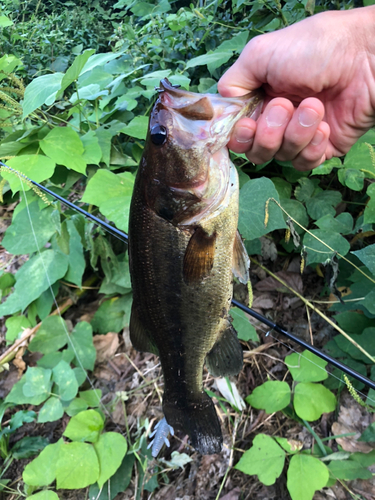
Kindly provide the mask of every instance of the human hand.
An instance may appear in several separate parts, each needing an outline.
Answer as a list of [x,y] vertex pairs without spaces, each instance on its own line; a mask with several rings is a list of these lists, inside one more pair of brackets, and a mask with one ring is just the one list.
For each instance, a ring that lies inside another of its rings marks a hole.
[[262,86],[266,95],[263,111],[257,122],[245,117],[237,123],[228,146],[233,151],[246,154],[249,160],[257,164],[266,162],[274,157],[281,161],[291,161],[298,170],[311,170],[327,159],[345,154],[362,134],[375,124],[375,36],[373,32],[375,13],[374,6],[346,11],[332,11],[316,15],[282,30],[266,34],[252,39],[246,46],[238,59],[219,81],[218,90],[224,96],[238,96]]

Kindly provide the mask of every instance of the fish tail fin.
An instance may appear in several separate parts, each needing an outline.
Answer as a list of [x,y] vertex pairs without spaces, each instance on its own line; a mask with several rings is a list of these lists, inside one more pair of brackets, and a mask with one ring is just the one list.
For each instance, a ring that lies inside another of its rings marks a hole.
[[181,406],[178,403],[173,397],[164,396],[163,407],[164,413],[168,424],[176,430],[180,430],[189,436],[192,446],[203,455],[219,453],[221,452],[223,441],[221,429],[218,417],[213,403],[211,399],[206,393],[202,393],[196,401],[190,401]]

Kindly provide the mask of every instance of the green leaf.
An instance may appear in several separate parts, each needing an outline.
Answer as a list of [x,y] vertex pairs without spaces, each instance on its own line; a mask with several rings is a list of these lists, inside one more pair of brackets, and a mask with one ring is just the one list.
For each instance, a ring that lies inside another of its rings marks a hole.
[[268,486],[274,484],[276,480],[282,472],[285,460],[285,453],[275,441],[271,437],[264,434],[258,434],[254,439],[252,447],[244,453],[240,460],[234,468],[250,475],[258,475],[259,481]]
[[[34,181],[39,183],[52,177],[55,169],[55,162],[49,158],[40,154],[32,154],[30,155],[23,155],[12,158],[7,161],[8,166],[30,178]],[[31,189],[31,187],[27,182],[22,182],[23,188],[22,187],[20,178],[12,172],[2,171],[1,173],[2,177],[8,180],[11,189],[14,194],[19,191],[27,191]]]
[[73,64],[69,67],[64,76],[61,83],[61,88],[59,93],[64,91],[70,84],[77,80],[89,58],[95,51],[94,49],[84,50],[83,54],[77,56],[73,62]]
[[356,461],[365,467],[369,467],[375,463],[375,450],[373,450],[368,453],[355,452],[351,454],[350,459]]
[[327,484],[329,477],[329,472],[327,467],[319,460],[311,456],[302,454],[292,455],[287,474],[287,487],[291,496],[292,500],[312,500],[315,491],[322,489]]
[[25,375],[25,384],[23,387],[23,392],[26,397],[31,397],[50,393],[51,383],[51,370],[38,367],[29,367]]
[[[307,254],[306,264],[308,265],[312,263],[323,263],[332,258],[335,252],[337,252],[344,256],[347,254],[350,249],[350,244],[345,238],[338,233],[325,231],[319,229],[310,231],[311,234],[306,233],[303,240],[303,244],[305,247]],[[328,250],[327,245],[333,249],[334,250]],[[319,241],[315,238],[319,238],[322,242]],[[323,241],[326,245],[324,245]]]
[[301,450],[303,446],[302,442],[291,439],[284,438],[280,437],[274,437],[275,441],[288,453],[291,454],[296,453]]
[[52,422],[61,419],[64,413],[64,410],[62,405],[60,399],[52,395],[44,404],[40,410],[38,416],[38,423]]
[[25,329],[32,327],[30,322],[23,314],[18,316],[14,316],[7,319],[5,323],[6,329],[7,327],[6,338],[7,342],[10,343],[14,342]]
[[322,191],[306,201],[306,208],[309,215],[315,220],[319,219],[325,215],[330,214],[334,216],[336,212],[334,207],[335,207],[342,201],[342,196],[340,192],[327,190],[326,191]]
[[256,342],[260,340],[253,325],[250,323],[248,318],[242,310],[236,307],[234,307],[230,310],[230,314],[233,319],[233,326],[237,333],[239,339],[245,341],[251,340]]
[[59,500],[59,499],[58,495],[54,492],[50,490],[44,490],[27,497],[27,500],[31,499],[32,500]]
[[139,139],[146,139],[148,127],[149,117],[145,116],[137,116],[127,125],[121,130],[121,132],[131,137]]
[[[290,216],[303,226],[307,227],[309,223],[309,219],[307,215],[306,210],[302,203],[296,200],[290,200],[282,199],[280,202],[282,206]],[[294,226],[297,233],[302,233],[305,231],[296,224]],[[284,219],[287,220],[288,216],[284,213],[283,214]]]
[[99,464],[97,456],[94,449],[90,444],[77,442],[71,443],[63,443],[60,448],[56,468],[56,477],[57,489],[77,489],[84,488],[96,482],[99,476]]
[[69,234],[69,265],[67,273],[64,278],[69,282],[73,283],[78,286],[82,286],[82,277],[85,270],[86,264],[83,253],[83,248],[80,235],[77,230],[73,221],[68,219],[67,223],[67,227]]
[[27,485],[40,487],[49,485],[56,477],[56,459],[59,455],[60,447],[62,443],[62,438],[57,443],[46,446],[42,451],[38,457],[28,464],[26,466],[23,472],[23,480]]
[[5,402],[8,403],[21,404],[38,405],[45,401],[48,397],[49,393],[44,392],[41,394],[34,396],[26,396],[23,391],[23,389],[26,383],[26,379],[25,374],[12,388],[10,392],[5,399]]
[[29,350],[32,352],[40,352],[44,354],[52,353],[57,351],[66,345],[68,341],[68,332],[66,324],[64,320],[58,316],[49,316],[43,320],[41,325],[29,345]]
[[56,73],[44,75],[36,78],[26,87],[24,96],[23,107],[23,119],[24,119],[35,110],[45,104],[49,106],[55,101],[57,93],[60,90],[63,73]]
[[102,157],[102,151],[97,137],[95,131],[91,130],[80,138],[84,147],[84,151],[82,157],[84,161],[88,164],[99,165]]
[[299,186],[296,187],[294,193],[297,200],[304,203],[311,199],[316,188],[316,182],[317,181],[306,178],[300,178],[302,179],[298,179]]
[[[350,334],[354,341],[366,350],[371,356],[375,356],[375,328],[370,327],[364,329],[361,335],[354,334]],[[340,335],[334,337],[335,341],[341,350],[350,355],[354,359],[362,361],[366,363],[371,363],[370,359],[364,354],[354,345],[350,341],[344,337]]]
[[50,207],[40,210],[37,202],[35,201],[19,212],[13,218],[12,223],[6,231],[2,244],[7,251],[15,255],[22,255],[28,253],[32,253],[43,247],[55,232],[56,228],[51,218],[52,208]]
[[346,212],[340,214],[336,217],[333,217],[330,213],[317,220],[315,223],[319,228],[325,231],[330,231],[343,234],[350,234],[353,230],[353,219],[352,215]]
[[216,50],[219,51],[223,51],[230,50],[240,54],[245,46],[248,40],[248,32],[245,30],[240,32],[236,35],[232,37],[228,40],[226,40],[219,45]]
[[373,326],[375,327],[375,320],[367,318],[365,315],[357,312],[349,311],[345,311],[334,316],[334,318],[337,322],[340,327],[347,333],[352,333],[356,334],[358,333],[362,333],[365,328]]
[[333,159],[327,160],[322,164],[316,168],[311,171],[310,176],[321,175],[325,175],[330,174],[334,167],[335,168],[341,168],[342,164],[339,158],[335,157]]
[[91,407],[97,407],[100,405],[100,401],[102,396],[102,392],[99,388],[94,390],[80,391],[79,395],[82,400],[85,401],[86,404]]
[[40,451],[44,449],[49,443],[47,439],[40,436],[26,436],[20,440],[15,443],[11,450],[12,456],[17,460],[31,457],[35,455]]
[[103,419],[98,411],[90,409],[79,413],[70,420],[63,434],[65,436],[74,441],[83,441],[94,442],[98,441],[100,434],[103,429],[104,425]]
[[325,369],[327,362],[307,350],[306,350],[301,353],[293,353],[285,358],[285,362],[289,369],[293,378],[297,382],[318,382],[328,378],[328,374]]
[[372,314],[375,314],[375,287],[370,293],[366,295],[366,296],[362,302],[362,306],[366,307],[368,311]]
[[36,255],[27,261],[16,273],[16,281],[14,293],[7,298],[6,302],[0,305],[0,316],[9,315],[24,309],[33,301],[37,299],[49,286],[65,275],[67,269],[68,261],[66,256],[51,250],[45,250],[40,254]]
[[88,61],[86,63],[80,73],[80,76],[93,69],[98,66],[102,66],[107,63],[121,56],[121,52],[106,52],[108,53],[95,54],[89,57]]
[[83,144],[78,134],[72,128],[68,127],[57,127],[52,129],[40,142],[40,146],[44,153],[58,164],[66,166],[68,168],[83,174],[86,172],[86,163],[83,158],[84,148]]
[[265,211],[267,200],[272,197],[279,201],[278,194],[271,180],[264,177],[252,180],[245,184],[240,191],[239,230],[242,236],[246,239],[252,240],[270,232],[275,229],[286,228],[286,226],[280,208],[274,202],[270,201],[268,206],[269,218],[267,226],[264,225],[265,217]]
[[322,385],[313,383],[300,383],[295,387],[294,402],[294,408],[297,415],[302,419],[309,421],[317,420],[324,413],[328,413],[334,411],[337,402],[334,394]]
[[375,184],[370,184],[367,189],[367,194],[370,198],[365,208],[364,217],[364,223],[366,224],[370,224],[375,222]]
[[233,54],[232,50],[219,50],[217,51],[198,56],[189,60],[184,69],[194,68],[193,67],[204,65],[209,65],[213,70],[219,67],[227,62],[231,58]]
[[372,473],[366,468],[356,461],[348,459],[350,460],[331,461],[328,467],[331,473],[335,478],[340,479],[346,480],[363,479],[372,479]]
[[375,274],[375,244],[372,244],[360,250],[351,252],[353,254],[357,256],[368,268],[372,274]]
[[265,410],[269,414],[282,410],[289,405],[291,398],[291,391],[289,385],[283,381],[268,381],[254,389],[254,391],[244,400],[249,404],[255,408]]
[[364,142],[361,141],[356,143],[346,155],[345,157],[344,164],[345,169],[354,169],[358,171],[369,174],[365,176],[367,177],[373,178],[375,174],[375,168],[372,162],[371,153],[370,155],[371,146]]
[[13,25],[13,21],[10,20],[7,16],[3,15],[1,16],[0,17],[0,28],[3,28],[8,27]]
[[279,195],[280,199],[280,200],[285,199],[290,199],[292,192],[292,188],[291,184],[284,179],[279,177],[272,177],[271,180],[273,183]]
[[[114,499],[118,493],[123,492],[127,489],[130,483],[132,476],[133,469],[135,458],[135,454],[129,454],[124,457],[121,465],[114,475],[104,485],[102,489],[96,484],[91,486],[89,492],[89,498],[94,498],[98,500],[107,500]],[[110,496],[108,496],[108,491],[110,491]]]
[[92,328],[90,324],[86,322],[82,321],[76,325],[70,337],[70,341],[74,348],[75,360],[74,362],[77,366],[82,367],[87,370],[93,370],[96,357],[96,351],[93,343]]
[[370,424],[361,435],[358,441],[365,442],[375,442],[375,422],[371,424]]
[[342,184],[355,191],[360,191],[363,189],[365,176],[364,172],[354,169],[349,169],[345,168],[338,171],[338,178],[341,183]]
[[60,398],[64,401],[69,401],[73,399],[77,394],[78,390],[78,383],[73,370],[66,361],[61,360],[53,369],[53,380],[59,387],[59,394]]
[[85,410],[89,407],[88,406],[86,402],[80,398],[74,398],[69,405],[65,410],[67,414],[71,417],[72,417]]
[[[127,306],[125,297],[114,297],[103,302],[97,310],[91,323],[94,331],[103,334],[110,332],[120,332],[126,324],[126,319],[125,317]],[[127,322],[129,323],[129,318],[127,318]]]
[[113,432],[108,432],[100,436],[98,441],[93,445],[98,456],[100,469],[99,477],[97,481],[100,488],[111,477],[113,476],[120,466],[128,448],[126,440],[121,434]]

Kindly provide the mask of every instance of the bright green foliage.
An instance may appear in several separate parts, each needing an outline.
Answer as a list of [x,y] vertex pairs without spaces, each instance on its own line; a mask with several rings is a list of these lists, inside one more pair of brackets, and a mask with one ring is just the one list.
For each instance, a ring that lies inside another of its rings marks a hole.
[[291,392],[289,385],[285,382],[275,381],[268,381],[254,389],[251,395],[244,400],[255,408],[263,409],[269,414],[283,409],[290,404]]
[[348,459],[350,460],[334,461],[330,462],[328,466],[330,471],[331,475],[337,479],[349,480],[360,479],[372,479],[372,473],[365,467],[356,461]]
[[31,113],[44,104],[51,105],[54,101],[61,86],[61,82],[64,75],[59,72],[41,76],[32,81],[27,87],[25,93],[23,107],[23,118],[26,118]]
[[99,463],[93,447],[87,443],[75,442],[70,443],[63,443],[61,446],[56,467],[56,483],[58,489],[76,489],[83,488],[95,482],[99,476]]
[[247,341],[251,340],[254,341],[258,341],[259,339],[255,329],[250,323],[244,312],[238,308],[235,307],[230,310],[230,314],[233,319],[233,326],[237,332],[239,340]]
[[36,334],[30,343],[29,348],[31,352],[40,352],[44,354],[55,352],[66,345],[68,341],[67,331],[68,331],[65,321],[58,316],[49,316],[43,321]]
[[297,382],[318,382],[327,379],[328,375],[325,369],[327,362],[318,357],[309,351],[305,350],[301,354],[293,353],[285,358],[285,362],[289,369],[293,378]]
[[70,337],[69,348],[73,351],[75,356],[74,363],[78,366],[88,370],[93,370],[96,356],[95,348],[93,344],[92,333],[92,329],[90,324],[86,322],[81,322],[76,325]]
[[329,472],[326,466],[319,460],[309,455],[300,454],[292,456],[288,470],[287,477],[287,486],[292,499],[293,500],[312,500],[314,492],[322,488],[327,484],[329,477]]
[[285,460],[285,453],[275,441],[271,437],[264,434],[258,434],[253,441],[253,446],[245,452],[238,463],[235,468],[247,474],[251,475],[256,474],[261,482],[266,485],[274,484],[276,480],[280,475],[283,469]]
[[64,410],[60,399],[52,395],[44,404],[41,408],[38,415],[38,423],[42,423],[59,420],[64,415]]
[[37,458],[36,458],[25,467],[23,474],[23,479],[26,484],[34,486],[47,486],[56,478],[56,458],[58,455],[60,447],[63,443],[61,438],[57,443],[46,446]]
[[44,153],[54,161],[59,164],[66,166],[68,168],[84,174],[86,170],[86,163],[82,156],[84,152],[84,146],[78,134],[71,127],[65,127],[61,128],[55,128],[50,131],[40,143],[40,146]]
[[87,410],[80,413],[71,419],[66,428],[63,435],[74,441],[86,441],[94,443],[98,441],[99,437],[104,425],[101,415],[96,410]]
[[22,334],[23,330],[30,327],[31,325],[28,319],[22,315],[17,316],[13,316],[8,318],[5,323],[7,329],[6,338],[7,342],[12,342],[16,339]]
[[[55,162],[47,157],[39,154],[27,155],[16,156],[7,161],[7,165],[28,177],[32,177],[33,180],[39,183],[49,178],[53,175],[55,168]],[[31,189],[30,186],[12,173],[3,171],[1,175],[8,181],[13,194],[23,190],[27,191]],[[21,143],[14,143],[17,145],[21,145]]]
[[337,403],[334,394],[322,385],[321,384],[307,383],[300,383],[295,387],[294,400],[294,408],[298,416],[303,419],[309,421],[314,421],[321,417],[322,414],[332,412],[335,408]]
[[26,498],[33,500],[59,500],[59,499],[58,495],[54,492],[50,490],[45,490],[34,494]]
[[355,255],[366,265],[372,274],[375,274],[375,244],[372,244],[360,250],[352,252]]
[[95,442],[94,447],[97,454],[100,466],[100,473],[97,481],[100,488],[105,482],[112,476],[120,466],[127,451],[127,443],[125,439],[121,434],[113,432],[107,432],[109,433],[102,434],[97,442]]

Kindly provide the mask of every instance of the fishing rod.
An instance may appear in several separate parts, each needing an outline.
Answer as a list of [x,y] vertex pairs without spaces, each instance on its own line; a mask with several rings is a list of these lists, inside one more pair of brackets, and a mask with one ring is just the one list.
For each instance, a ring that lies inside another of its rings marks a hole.
[[[232,304],[251,316],[269,327],[269,328],[293,341],[340,370],[369,387],[375,390],[375,382],[366,377],[344,364],[298,337],[292,334],[279,325],[270,320],[257,312],[232,298]],[[84,210],[80,207],[62,197],[40,184],[17,171],[0,161],[0,165],[29,182],[45,193],[53,197],[70,208],[80,213],[105,229],[111,234],[127,244],[129,235]]]

